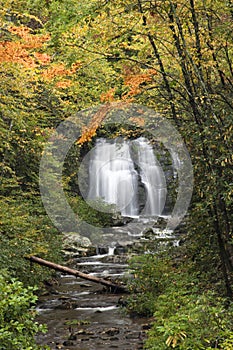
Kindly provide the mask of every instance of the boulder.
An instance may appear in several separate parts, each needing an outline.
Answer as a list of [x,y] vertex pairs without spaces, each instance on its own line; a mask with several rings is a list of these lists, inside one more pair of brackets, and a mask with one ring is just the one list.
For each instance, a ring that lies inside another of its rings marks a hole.
[[80,254],[83,255],[83,254],[88,252],[92,247],[91,241],[86,237],[80,235],[80,234],[72,232],[68,233],[65,233],[63,236],[63,251],[65,254],[72,255]]

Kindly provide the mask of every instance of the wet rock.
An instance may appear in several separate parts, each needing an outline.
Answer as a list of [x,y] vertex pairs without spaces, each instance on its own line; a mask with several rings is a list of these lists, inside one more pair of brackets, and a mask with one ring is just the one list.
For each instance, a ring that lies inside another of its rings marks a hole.
[[119,328],[113,327],[111,328],[110,328],[106,330],[105,331],[104,333],[110,336],[113,336],[120,333],[120,332]]
[[112,255],[106,256],[102,258],[102,262],[108,263],[121,264],[127,264],[129,257],[129,255],[127,254],[123,254],[121,255]]
[[143,330],[147,330],[151,329],[152,325],[150,324],[143,324],[142,327]]
[[63,342],[63,345],[66,346],[73,346],[74,344],[74,342],[70,340],[67,340]]
[[77,340],[77,335],[75,334],[70,334],[68,341],[69,340],[75,340],[73,341]]
[[102,255],[107,254],[108,254],[108,247],[98,247],[97,249],[97,253],[101,255],[104,254]]
[[58,300],[70,300],[70,297],[65,295],[62,295],[58,297]]
[[72,309],[72,305],[68,302],[67,303],[63,303],[58,305],[54,307],[54,309],[58,309],[63,310]]
[[82,329],[78,331],[77,334],[80,335],[93,335],[94,333],[95,332],[88,330]]
[[63,302],[58,305],[53,307],[55,308],[53,309],[57,309],[64,310],[73,309],[77,307],[77,302],[69,298],[66,298],[68,299],[61,301]]
[[80,284],[80,287],[83,288],[88,288],[92,287],[92,285],[87,283],[84,283]]
[[108,340],[113,341],[119,341],[121,339],[117,337],[112,337]]
[[147,229],[143,231],[143,237],[148,238],[146,239],[150,239],[154,237],[154,233],[152,228],[147,228]]
[[133,332],[131,333],[130,333],[126,335],[126,339],[135,339],[139,338],[140,340],[140,333],[136,332],[138,333]]
[[100,341],[101,340],[108,341],[109,339],[109,337],[105,336],[99,336]]
[[124,217],[123,218],[119,212],[116,212],[112,217],[112,222],[113,226],[123,226],[125,223],[126,219]]

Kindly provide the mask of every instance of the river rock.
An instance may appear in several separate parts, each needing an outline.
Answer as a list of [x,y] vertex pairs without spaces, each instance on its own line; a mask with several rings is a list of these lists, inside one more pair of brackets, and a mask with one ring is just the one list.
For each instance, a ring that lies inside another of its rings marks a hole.
[[87,250],[90,250],[92,246],[91,241],[86,237],[80,235],[80,234],[72,232],[68,233],[65,233],[63,236],[63,244],[62,242],[63,248],[63,252],[68,255],[71,254],[78,254],[83,255],[89,251]]
[[94,332],[92,331],[90,331],[82,329],[78,331],[77,334],[78,335],[94,335]]
[[104,334],[105,333],[110,336],[113,336],[120,333],[120,332],[119,328],[113,327],[111,328],[110,328],[106,330],[105,330]]
[[74,344],[74,342],[70,340],[67,340],[63,342],[63,345],[66,346],[73,346]]

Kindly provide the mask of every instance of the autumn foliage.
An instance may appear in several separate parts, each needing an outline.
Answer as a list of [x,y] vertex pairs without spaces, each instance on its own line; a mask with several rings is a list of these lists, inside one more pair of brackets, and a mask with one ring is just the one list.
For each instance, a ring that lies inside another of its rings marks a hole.
[[14,26],[12,25],[8,27],[8,31],[12,34],[12,38],[17,38],[16,40],[8,41],[0,41],[0,63],[8,62],[13,63],[17,63],[22,65],[26,68],[34,69],[38,64],[45,64],[50,63],[51,57],[45,53],[41,53],[34,50],[41,49],[45,43],[49,40],[49,35],[35,35],[31,33],[30,29],[24,26]]
[[135,97],[142,92],[143,89],[143,85],[147,85],[145,84],[150,83],[153,81],[154,77],[157,73],[155,69],[147,69],[146,72],[135,72],[135,73],[131,70],[125,69],[124,72],[124,85],[129,88],[129,91],[123,96],[123,100],[130,102],[134,101]]
[[[79,61],[72,64],[71,68],[67,68],[64,62],[53,62],[52,56],[46,52],[46,45],[51,38],[49,34],[36,34],[32,33],[31,29],[25,26],[20,26],[10,25],[7,29],[12,35],[12,40],[0,41],[0,63],[9,63],[18,64],[26,69],[35,70],[38,68],[43,68],[36,72],[40,77],[42,79],[49,81],[55,80],[56,87],[61,88],[69,87],[72,83],[71,81],[63,78],[72,76],[81,65]],[[61,76],[64,80],[60,81]]]

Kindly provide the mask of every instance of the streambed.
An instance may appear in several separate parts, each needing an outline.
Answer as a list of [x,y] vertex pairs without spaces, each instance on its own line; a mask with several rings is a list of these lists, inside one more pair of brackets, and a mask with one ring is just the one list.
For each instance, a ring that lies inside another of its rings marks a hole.
[[[112,294],[104,290],[103,286],[68,275],[60,275],[58,283],[51,292],[46,295],[40,297],[37,309],[38,312],[37,321],[43,323],[47,323],[48,331],[45,335],[41,334],[37,336],[37,342],[41,345],[49,345],[51,349],[82,350],[107,350],[112,349],[131,350],[142,349],[145,336],[145,331],[148,327],[148,320],[141,318],[130,318],[121,306],[122,295],[118,294]],[[88,257],[82,257],[74,259],[71,267],[100,277],[114,279],[120,278],[125,274],[127,267],[127,258],[124,254],[120,255],[114,255],[114,250],[110,249],[108,254],[98,254]]]

